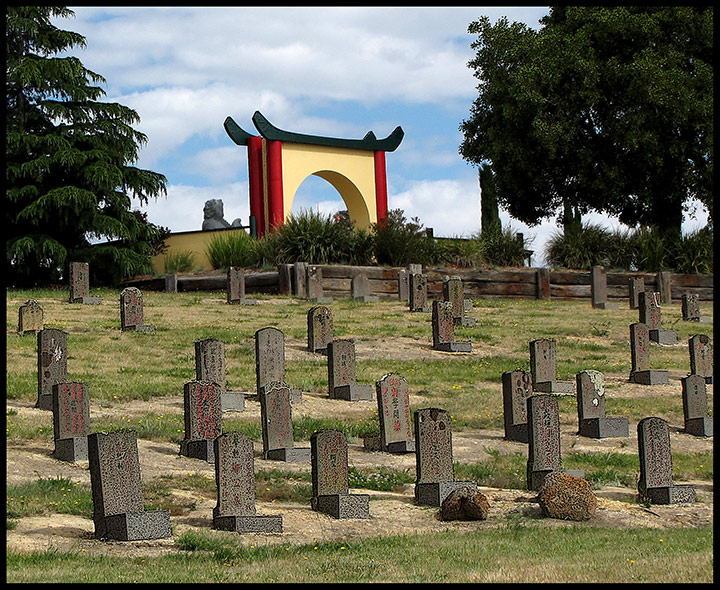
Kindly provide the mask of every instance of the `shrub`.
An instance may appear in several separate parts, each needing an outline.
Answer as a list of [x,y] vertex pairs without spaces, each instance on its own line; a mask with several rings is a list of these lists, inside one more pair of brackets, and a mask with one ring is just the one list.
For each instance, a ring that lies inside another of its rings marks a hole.
[[531,239],[526,243],[519,239],[518,233],[510,228],[506,228],[499,231],[486,232],[482,234],[480,239],[484,244],[483,251],[485,259],[490,263],[499,266],[523,266],[526,257],[525,250],[531,243]]
[[251,267],[256,265],[258,261],[258,254],[257,241],[244,231],[235,232],[221,233],[213,237],[206,247],[206,254],[211,265],[214,269],[227,268],[231,266],[244,267]]
[[608,253],[611,241],[611,233],[606,229],[596,224],[583,223],[579,229],[569,229],[565,232],[556,232],[552,234],[546,245],[546,258],[552,266],[583,270],[588,270],[597,265],[609,266]]
[[166,274],[172,274],[180,272],[188,272],[192,271],[195,265],[195,253],[190,250],[184,250],[182,251],[174,252],[166,255],[164,263],[164,269]]
[[433,264],[439,260],[440,248],[432,237],[428,236],[418,218],[412,218],[409,223],[401,209],[388,210],[386,221],[380,224],[373,224],[373,230],[375,245],[375,255],[378,263],[394,266],[403,266],[409,263],[426,264]]

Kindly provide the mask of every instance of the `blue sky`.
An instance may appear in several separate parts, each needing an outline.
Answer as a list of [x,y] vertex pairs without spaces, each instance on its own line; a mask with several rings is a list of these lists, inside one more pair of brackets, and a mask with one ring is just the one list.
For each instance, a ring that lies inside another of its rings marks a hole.
[[[249,213],[247,151],[231,142],[222,125],[227,115],[248,132],[256,132],[250,117],[257,109],[279,128],[300,133],[360,139],[371,130],[381,139],[400,124],[406,135],[397,150],[387,154],[388,207],[403,209],[407,218],[416,217],[439,236],[469,236],[480,230],[480,193],[476,169],[457,154],[462,138],[458,128],[477,95],[477,82],[466,63],[474,57],[467,25],[485,14],[493,21],[501,16],[538,28],[547,6],[501,7],[374,7],[352,6],[330,7],[116,7],[70,6],[76,17],[53,20],[57,27],[83,34],[88,46],[69,52],[106,79],[104,100],[134,108],[141,118],[135,128],[148,136],[137,165],[166,175],[169,194],[138,208],[148,212],[149,220],[177,232],[201,229],[204,202],[212,197],[222,199],[227,221],[240,217],[247,225]],[[301,184],[292,211],[313,208],[327,214],[345,208],[338,193],[324,180],[311,176]],[[503,224],[523,233],[536,252],[532,265],[543,264],[542,247],[549,236],[560,229],[552,218],[530,228],[500,211]],[[695,219],[688,219],[685,230],[704,225],[707,215],[699,209]],[[619,222],[598,214],[585,218],[614,229]]]

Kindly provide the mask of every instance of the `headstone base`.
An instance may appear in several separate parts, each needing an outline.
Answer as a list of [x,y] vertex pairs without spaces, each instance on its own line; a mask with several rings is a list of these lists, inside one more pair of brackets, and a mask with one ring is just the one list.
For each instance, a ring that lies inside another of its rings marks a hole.
[[234,411],[241,412],[245,410],[245,394],[240,392],[226,392],[221,393],[221,408],[223,412]]
[[124,541],[145,540],[168,538],[172,537],[169,514],[168,510],[156,510],[154,511],[132,512],[104,517],[105,529],[100,538]]
[[476,326],[476,318],[466,317],[462,317],[460,318],[454,318],[454,325],[457,326],[468,327],[472,327]]
[[674,330],[654,329],[650,329],[649,332],[649,337],[650,341],[654,342],[661,345],[671,345],[677,343],[677,334]]
[[701,417],[699,418],[685,419],[685,432],[694,436],[703,437],[713,437],[713,417]]
[[527,422],[523,424],[519,424],[511,425],[505,433],[504,440],[514,441],[524,443],[528,443],[528,427]]
[[436,350],[448,352],[472,352],[472,342],[468,341],[456,341],[452,342],[437,343],[432,347]]
[[641,371],[636,371],[630,374],[630,382],[646,385],[652,385],[669,384],[668,370],[643,370]]
[[121,329],[123,331],[146,332],[155,332],[156,330],[155,325],[137,325],[133,326],[127,326]]
[[297,448],[293,447],[289,448],[272,449],[265,451],[263,457],[268,460],[274,460],[288,462],[310,462],[311,457],[310,452],[310,448]]
[[552,380],[554,381],[538,382],[531,385],[534,392],[561,395],[569,395],[575,393],[575,381],[568,381]]
[[51,457],[60,460],[70,462],[84,461],[88,460],[88,441],[86,436],[82,436],[55,440],[55,449]]
[[629,437],[629,424],[627,419],[622,417],[601,417],[601,418],[582,419],[579,424],[579,435],[596,439],[618,437]]
[[653,504],[662,505],[684,503],[694,503],[696,498],[696,491],[694,485],[672,485],[672,486],[652,488],[648,488],[640,494],[643,499],[647,499]]
[[372,385],[353,383],[335,387],[333,391],[332,399],[340,399],[350,401],[370,401],[374,400],[375,391]]
[[35,407],[40,409],[52,411],[53,410],[52,403],[52,395],[40,395],[36,403]]
[[558,471],[565,474],[584,479],[585,475],[584,470],[572,470],[561,469],[557,470],[528,471],[527,478],[528,490],[535,491],[539,490],[546,476],[554,471]]
[[102,305],[102,298],[96,297],[80,297],[73,299],[72,303],[78,303],[88,305]]
[[394,454],[413,453],[416,449],[415,445],[415,441],[395,441],[387,444],[385,448],[386,452]]
[[272,515],[256,516],[222,516],[213,518],[213,528],[217,530],[231,531],[239,533],[283,533],[283,528],[282,515]]
[[191,458],[200,459],[214,464],[214,453],[213,440],[209,439],[203,439],[199,440],[183,440],[181,443],[179,454]]
[[432,309],[429,305],[424,305],[426,306],[415,308],[410,308],[409,311],[412,312],[431,313]]
[[311,508],[316,511],[324,513],[339,519],[365,519],[370,518],[369,509],[369,494],[334,494],[313,497],[311,501]]
[[619,304],[615,302],[609,302],[605,302],[593,303],[592,307],[595,309],[610,310],[619,310]]
[[436,506],[440,506],[450,493],[459,488],[465,487],[469,487],[476,491],[477,487],[476,482],[467,482],[455,481],[453,482],[419,483],[415,484],[415,501],[417,505]]

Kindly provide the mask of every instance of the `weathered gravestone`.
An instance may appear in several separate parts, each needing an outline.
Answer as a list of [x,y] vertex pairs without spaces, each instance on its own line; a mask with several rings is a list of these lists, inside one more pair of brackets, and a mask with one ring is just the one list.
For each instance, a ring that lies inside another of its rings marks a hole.
[[472,352],[472,343],[469,341],[456,341],[454,331],[455,321],[454,323],[452,303],[444,301],[439,301],[435,300],[432,304],[432,319],[433,349],[448,352]]
[[71,262],[69,269],[69,302],[86,304],[97,305],[102,303],[102,299],[98,297],[89,297],[89,263],[83,262]]
[[641,322],[630,324],[631,367],[629,380],[635,383],[647,385],[669,384],[668,370],[664,370],[650,369],[650,351],[649,330],[647,325]]
[[373,387],[369,384],[360,384],[356,382],[356,367],[355,346],[354,342],[350,340],[337,339],[328,343],[327,351],[328,359],[328,382],[329,398],[334,399],[341,399],[350,401],[373,400]]
[[87,437],[90,431],[90,411],[88,391],[87,385],[75,382],[57,383],[53,387],[53,426],[55,447],[52,456],[57,459],[70,462],[84,461],[88,459],[88,448]]
[[214,439],[215,475],[217,491],[217,503],[213,510],[213,528],[240,533],[282,533],[282,515],[257,515],[255,503],[255,480],[253,447],[253,440],[242,434],[233,432],[220,435]]
[[551,395],[538,394],[530,396],[527,400],[528,438],[527,485],[529,490],[538,490],[542,484],[545,477],[553,471],[560,471],[576,477],[584,478],[584,472],[575,470],[563,470],[561,465],[560,432],[558,399]]
[[[256,330],[255,337],[256,393],[254,398],[258,396],[267,384],[276,382],[285,383],[285,354],[284,333],[279,329],[272,327],[267,327]],[[302,401],[302,390],[290,386],[291,395],[294,402]]]
[[352,277],[351,282],[351,298],[356,301],[367,302],[378,302],[379,298],[376,296],[372,295],[371,285],[369,279],[363,272]]
[[225,343],[212,337],[194,342],[195,354],[195,363],[196,381],[202,381],[213,382],[219,385],[221,392],[221,405],[222,411],[245,411],[245,396],[243,392],[227,391]]
[[412,439],[411,428],[408,385],[404,377],[393,373],[388,373],[376,381],[376,393],[380,426],[380,450],[391,453],[402,453],[415,452],[415,443]]
[[290,462],[305,462],[310,460],[310,448],[294,448],[291,394],[287,384],[275,382],[266,384],[259,393],[263,447],[263,458],[271,460]]
[[472,300],[465,300],[463,290],[462,279],[456,276],[444,277],[443,284],[443,296],[444,300],[451,303],[453,316],[455,325],[468,326],[476,326],[476,319],[466,316],[466,307],[469,301],[470,308],[472,305]]
[[319,303],[327,303],[332,301],[332,298],[324,296],[322,282],[322,270],[319,266],[309,265],[306,268],[306,292],[308,300]]
[[327,344],[333,340],[334,326],[332,312],[325,306],[320,305],[310,308],[307,313],[307,338],[309,351],[315,353],[327,354]]
[[134,287],[128,287],[121,292],[120,299],[120,307],[121,331],[154,332],[156,328],[152,325],[148,325],[144,324],[144,311],[143,296],[140,290]]
[[629,427],[628,420],[623,417],[606,417],[605,412],[605,392],[604,377],[601,372],[593,370],[586,370],[576,374],[576,382],[578,417],[578,435],[594,438],[629,437]]
[[645,292],[644,277],[630,277],[628,286],[629,292],[629,309],[639,309],[639,301],[640,293]]
[[38,396],[35,407],[52,411],[52,389],[53,385],[67,381],[67,333],[56,329],[43,329],[37,333],[37,360]]
[[515,370],[502,373],[502,383],[505,439],[524,443],[528,443],[527,422],[527,398],[532,395],[532,391],[530,375],[526,372],[521,370]]
[[591,289],[592,307],[596,309],[613,310],[619,309],[619,305],[614,302],[608,302],[607,295],[607,278],[605,269],[601,266],[593,266],[591,272]]
[[574,394],[574,383],[571,381],[565,381],[557,380],[556,375],[556,344],[555,340],[544,338],[530,341],[530,364],[533,390],[536,392],[556,394]]
[[19,307],[18,318],[18,324],[17,333],[21,335],[28,333],[37,333],[43,330],[44,322],[44,313],[37,301],[33,299],[29,299],[23,305]]
[[690,375],[681,378],[682,386],[682,394],[685,432],[692,435],[702,437],[713,437],[713,417],[708,416],[708,408],[706,384],[705,379],[699,375]]
[[185,434],[180,446],[179,454],[192,458],[201,459],[210,463],[214,463],[214,455],[213,440],[222,433],[221,387],[218,383],[198,380],[186,383],[184,387],[184,418]]
[[168,510],[145,511],[136,433],[132,431],[116,431],[108,433],[93,433],[88,435],[88,455],[94,512],[93,517],[96,537],[101,539],[122,540],[148,540],[171,537],[171,528]]
[[639,421],[637,428],[640,465],[640,476],[638,482],[638,491],[642,501],[649,501],[654,504],[695,503],[695,488],[691,485],[674,485],[672,478],[672,461],[669,428],[666,421],[657,417],[648,417]]
[[682,317],[684,321],[694,321],[704,323],[710,322],[710,318],[701,316],[700,308],[699,295],[695,293],[683,293],[681,303]]
[[427,278],[425,275],[418,273],[410,273],[409,276],[408,287],[409,285],[408,295],[409,311],[414,312],[430,312],[431,308],[427,298]]
[[712,384],[714,371],[713,362],[713,347],[709,337],[705,334],[698,334],[693,336],[689,339],[690,373],[704,377],[706,383]]
[[257,300],[249,299],[245,298],[245,276],[244,269],[239,267],[229,266],[227,273],[227,303],[241,305],[257,305]]
[[659,302],[659,292],[646,292],[640,293],[639,300],[639,322],[647,324],[649,331],[649,340],[657,343],[669,345],[677,343],[677,333],[673,330],[662,329],[661,324],[661,310]]
[[345,435],[340,430],[324,429],[314,433],[311,437],[311,465],[312,491],[311,508],[316,511],[324,513],[338,519],[369,519],[369,494],[350,494],[348,483],[348,447]]
[[416,470],[415,499],[417,505],[440,506],[450,493],[459,488],[471,487],[477,489],[476,483],[467,481],[455,481],[454,476],[452,444],[451,419],[449,412],[435,408],[417,409],[414,415],[414,420],[416,443]]

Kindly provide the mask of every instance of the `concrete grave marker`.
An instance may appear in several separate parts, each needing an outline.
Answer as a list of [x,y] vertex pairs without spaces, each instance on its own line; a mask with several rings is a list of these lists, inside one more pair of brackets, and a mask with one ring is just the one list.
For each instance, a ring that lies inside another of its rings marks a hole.
[[55,447],[52,456],[57,459],[70,462],[84,461],[88,459],[88,448],[87,437],[90,431],[90,411],[88,389],[85,384],[74,382],[57,383],[53,387],[53,426]]
[[305,462],[310,460],[310,448],[294,448],[292,417],[292,408],[290,388],[284,383],[275,382],[266,384],[259,393],[263,446],[263,458],[273,460],[289,462]]
[[574,383],[571,381],[565,381],[557,380],[556,373],[556,344],[555,340],[544,338],[530,341],[530,362],[533,391],[538,392],[556,394],[574,394]]
[[89,276],[89,263],[85,262],[71,262],[69,268],[69,303],[76,303],[98,305],[102,303],[102,299],[97,297],[90,297]]
[[452,304],[452,312],[455,325],[468,326],[476,326],[476,319],[466,316],[466,307],[468,302],[472,308],[472,300],[465,300],[463,289],[462,279],[457,276],[444,277],[443,284],[443,296],[444,300]]
[[332,312],[328,307],[320,305],[309,309],[307,313],[307,329],[308,351],[315,353],[327,354],[327,344],[333,340],[334,325]]
[[380,428],[380,444],[381,450],[391,453],[402,453],[415,452],[415,443],[412,439],[409,402],[408,384],[404,377],[393,373],[388,373],[376,382],[376,391]]
[[527,372],[520,370],[515,370],[502,373],[502,381],[505,440],[509,440],[526,443],[528,442],[527,425],[527,400],[532,394],[531,378]]
[[372,295],[370,280],[368,278],[363,272],[352,277],[351,282],[351,298],[356,301],[367,302],[378,302],[379,300],[378,296]]
[[43,329],[37,333],[37,360],[38,396],[35,407],[52,411],[52,389],[53,385],[67,381],[67,333],[56,329]]
[[319,303],[328,303],[332,301],[332,298],[324,296],[322,282],[322,270],[320,267],[313,265],[308,265],[306,268],[306,291],[308,300]]
[[233,266],[229,266],[227,273],[227,303],[241,305],[257,305],[257,300],[249,299],[245,298],[245,273],[243,268]]
[[669,429],[666,421],[657,417],[649,417],[640,420],[637,427],[638,439],[638,448],[640,463],[640,475],[638,483],[638,491],[642,500],[648,500],[654,504],[695,503],[695,488],[691,485],[674,485],[672,477],[672,460]]
[[466,481],[455,481],[454,474],[452,444],[451,419],[450,414],[445,410],[434,408],[418,409],[414,415],[414,420],[416,443],[416,471],[415,500],[418,505],[440,506],[450,493],[459,488],[468,487],[476,489],[477,483]]
[[186,383],[184,387],[184,418],[185,434],[180,446],[179,454],[192,458],[201,459],[210,463],[214,463],[214,455],[213,440],[222,433],[221,387],[217,382],[196,380]]
[[88,435],[88,455],[94,512],[95,537],[102,539],[121,540],[149,540],[171,537],[169,512],[165,510],[145,511],[141,483],[141,477],[136,433],[132,431],[118,431],[109,433],[93,433]]
[[356,367],[355,346],[354,342],[350,340],[337,339],[328,343],[327,351],[328,359],[328,380],[329,398],[334,399],[342,399],[350,401],[373,400],[374,392],[372,385],[368,384],[360,384],[356,382]]
[[710,322],[710,318],[701,316],[699,295],[695,293],[683,293],[681,303],[682,317],[684,321],[694,321],[704,323]]
[[639,299],[640,293],[645,292],[644,277],[630,277],[628,286],[629,292],[629,309],[639,309]]
[[714,371],[713,362],[713,347],[709,336],[705,334],[696,334],[689,339],[690,371],[691,374],[703,376],[707,384],[712,384]]
[[156,328],[152,325],[148,325],[144,324],[144,311],[143,296],[140,290],[134,287],[128,287],[121,292],[120,299],[120,307],[121,331],[154,332]]
[[639,300],[639,322],[647,324],[649,331],[649,340],[661,344],[666,344],[668,345],[677,343],[677,335],[675,331],[662,329],[661,324],[661,313],[659,292],[647,292],[640,293]]
[[431,307],[427,298],[427,278],[425,275],[418,273],[410,273],[408,284],[409,288],[408,293],[409,311],[414,312],[431,312]]
[[253,446],[253,440],[240,433],[233,432],[220,435],[214,439],[215,475],[217,491],[217,503],[213,510],[213,528],[240,533],[282,533],[282,515],[257,515],[255,503],[255,480]]
[[586,370],[576,374],[576,382],[578,417],[578,435],[594,438],[626,437],[630,434],[628,420],[623,417],[606,417],[605,412],[605,392],[604,377],[601,372],[593,370]]
[[472,343],[469,341],[456,341],[454,331],[455,322],[453,315],[453,307],[451,302],[439,301],[435,300],[432,305],[432,321],[433,343],[433,349],[448,352],[472,352]]
[[[284,333],[279,329],[272,327],[265,327],[256,331],[255,338],[256,394],[251,397],[256,398],[267,384],[275,382],[285,383],[285,354]],[[290,386],[291,395],[294,402],[302,401],[302,390]]]
[[681,378],[685,433],[701,437],[713,437],[713,417],[708,416],[708,406],[706,384],[705,379],[699,375],[690,375]]
[[221,390],[221,405],[222,411],[245,411],[245,393],[227,390],[225,343],[212,337],[194,342],[195,354],[195,366],[196,380],[213,382],[219,385]]
[[635,383],[647,385],[656,385],[669,383],[668,370],[662,370],[650,369],[650,342],[648,326],[641,322],[630,324],[631,367],[629,380]]
[[608,302],[607,293],[607,278],[605,269],[601,266],[593,266],[591,272],[591,290],[592,306],[594,309],[615,310],[619,309],[619,305],[614,302]]
[[17,333],[21,335],[28,333],[32,333],[36,334],[42,330],[44,325],[44,312],[36,300],[32,299],[28,299],[23,305],[19,307],[18,316],[18,324]]

